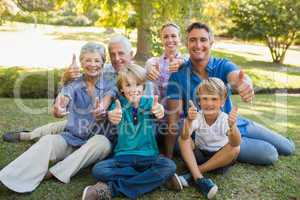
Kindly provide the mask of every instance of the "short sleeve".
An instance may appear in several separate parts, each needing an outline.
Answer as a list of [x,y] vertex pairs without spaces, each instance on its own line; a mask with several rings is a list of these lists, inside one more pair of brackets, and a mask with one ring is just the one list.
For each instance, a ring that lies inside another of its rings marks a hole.
[[167,98],[171,100],[176,100],[183,99],[182,95],[182,91],[181,91],[182,89],[179,82],[176,74],[178,73],[172,73],[169,79],[167,87]]
[[71,100],[73,99],[74,93],[75,87],[74,89],[74,84],[68,84],[61,88],[60,95],[66,96]]
[[192,126],[191,130],[192,128],[191,132],[193,132],[198,129],[200,128],[200,124],[202,120],[201,119],[201,115],[202,114],[198,113],[197,117],[194,121],[193,119]]
[[221,116],[219,117],[221,117],[219,121],[220,125],[218,126],[221,127],[220,134],[226,136],[227,136],[230,128],[229,129],[228,119],[228,115],[226,113],[222,112]]
[[230,73],[234,71],[238,71],[239,69],[236,64],[235,64],[230,61],[226,60],[225,64],[222,68],[223,73],[222,71],[222,73],[224,77],[222,79],[228,83],[228,76]]

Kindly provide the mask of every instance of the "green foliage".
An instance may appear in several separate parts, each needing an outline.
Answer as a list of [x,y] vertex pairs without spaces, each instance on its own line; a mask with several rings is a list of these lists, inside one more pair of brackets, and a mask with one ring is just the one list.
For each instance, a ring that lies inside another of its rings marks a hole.
[[23,98],[48,98],[48,95],[52,96],[57,93],[60,77],[61,72],[59,70],[45,71],[26,71],[22,69],[14,68],[10,68],[6,69],[2,69],[0,72],[0,82],[2,83],[0,87],[0,97],[13,97],[18,94]]
[[283,63],[284,58],[286,51],[293,42],[297,34],[300,30],[300,0],[242,0],[244,1],[234,0],[230,7],[232,19],[234,26],[231,31],[235,35],[244,39],[254,39],[265,40],[271,52],[273,61],[277,63]]

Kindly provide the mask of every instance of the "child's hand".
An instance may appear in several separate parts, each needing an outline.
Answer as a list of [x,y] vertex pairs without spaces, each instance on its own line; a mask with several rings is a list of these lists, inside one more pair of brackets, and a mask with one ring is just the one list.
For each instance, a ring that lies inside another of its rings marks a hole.
[[152,105],[152,110],[151,110],[153,114],[154,114],[157,119],[160,119],[164,117],[164,109],[162,105],[158,103],[158,95],[155,95],[154,98],[153,107]]
[[106,114],[106,110],[104,108],[103,102],[100,101],[98,97],[96,97],[95,101],[95,105],[93,111],[92,110],[93,115],[96,119],[98,121],[104,118]]
[[174,56],[170,56],[169,64],[169,68],[168,69],[170,73],[177,72],[179,68],[182,64],[184,61],[182,58],[174,58]]
[[159,62],[158,58],[155,58],[154,60],[149,63],[148,62],[148,66],[146,66],[147,70],[147,79],[153,81],[157,80],[159,78],[160,74],[160,69]]
[[192,100],[189,100],[189,104],[188,115],[188,120],[192,121],[196,119],[197,115],[198,114],[197,109],[193,103]]
[[228,123],[231,130],[236,124],[238,112],[238,110],[237,106],[234,106],[232,110],[229,114],[228,119]]
[[67,115],[68,114],[69,114],[66,109],[69,102],[69,98],[63,95],[58,95],[55,101],[54,107],[53,110],[53,115],[56,117],[61,118]]
[[116,106],[115,109],[108,112],[108,118],[111,123],[116,125],[119,124],[122,118],[122,109],[121,104],[119,100],[116,100],[115,102]]

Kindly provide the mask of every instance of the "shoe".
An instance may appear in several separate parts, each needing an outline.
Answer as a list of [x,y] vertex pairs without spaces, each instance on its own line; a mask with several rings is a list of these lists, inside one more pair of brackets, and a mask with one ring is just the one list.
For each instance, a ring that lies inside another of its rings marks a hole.
[[189,173],[184,174],[179,176],[180,181],[184,188],[185,187],[189,187],[189,183],[187,182],[189,182],[191,178],[191,174]]
[[27,130],[20,130],[22,131],[9,132],[5,133],[2,137],[4,141],[9,142],[15,143],[20,142],[20,133],[22,133],[31,132]]
[[198,188],[203,195],[208,199],[210,199],[214,198],[218,190],[218,188],[217,186],[211,179],[207,178],[200,178],[195,181]]
[[176,173],[165,183],[167,184],[165,184],[168,189],[173,190],[178,192],[184,189],[183,188],[183,187],[181,182],[177,174]]
[[110,200],[112,199],[112,195],[110,190],[107,184],[102,182],[98,182],[98,183],[92,186],[88,186],[84,189],[82,197],[82,200]]

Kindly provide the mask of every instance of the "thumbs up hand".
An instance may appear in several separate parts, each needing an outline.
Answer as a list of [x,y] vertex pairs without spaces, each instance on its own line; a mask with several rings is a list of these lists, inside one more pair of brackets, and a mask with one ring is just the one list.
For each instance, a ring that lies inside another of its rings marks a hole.
[[119,124],[122,118],[122,109],[120,101],[117,99],[115,102],[116,107],[115,108],[115,109],[108,112],[108,118],[111,123],[116,125]]
[[236,106],[235,105],[229,114],[228,119],[228,123],[231,130],[236,124],[238,113],[238,107]]
[[172,54],[169,59],[169,67],[168,69],[170,73],[177,72],[179,68],[182,64],[184,61],[182,58],[174,58],[174,57]]
[[164,108],[160,103],[159,105],[158,99],[158,95],[156,95],[155,94],[154,99],[153,105],[151,111],[157,119],[160,119],[164,117]]
[[63,95],[58,95],[55,101],[55,103],[53,109],[53,115],[58,118],[61,118],[67,115],[68,114],[70,113],[66,111],[67,107],[67,106],[69,102],[69,98]]
[[188,120],[192,121],[196,119],[197,117],[198,112],[196,106],[194,105],[192,100],[189,100],[189,104],[188,115]]
[[158,79],[160,75],[160,71],[159,60],[158,58],[152,58],[152,60],[150,60],[150,61],[146,63],[147,75],[147,79],[153,81],[157,80]]
[[97,119],[95,120],[99,121],[105,117],[106,115],[106,111],[104,107],[103,102],[100,101],[98,97],[96,97],[95,101],[95,105],[93,111],[92,110],[93,116]]
[[81,76],[80,72],[80,68],[78,64],[77,65],[76,56],[77,55],[73,54],[72,61],[72,63],[68,66],[70,67],[66,68],[64,72],[62,77],[62,81],[63,85],[67,84],[68,82],[76,79],[80,77]]
[[240,70],[236,83],[236,87],[243,101],[247,102],[251,102],[254,96],[254,92],[252,84],[247,78],[245,74],[242,70]]

